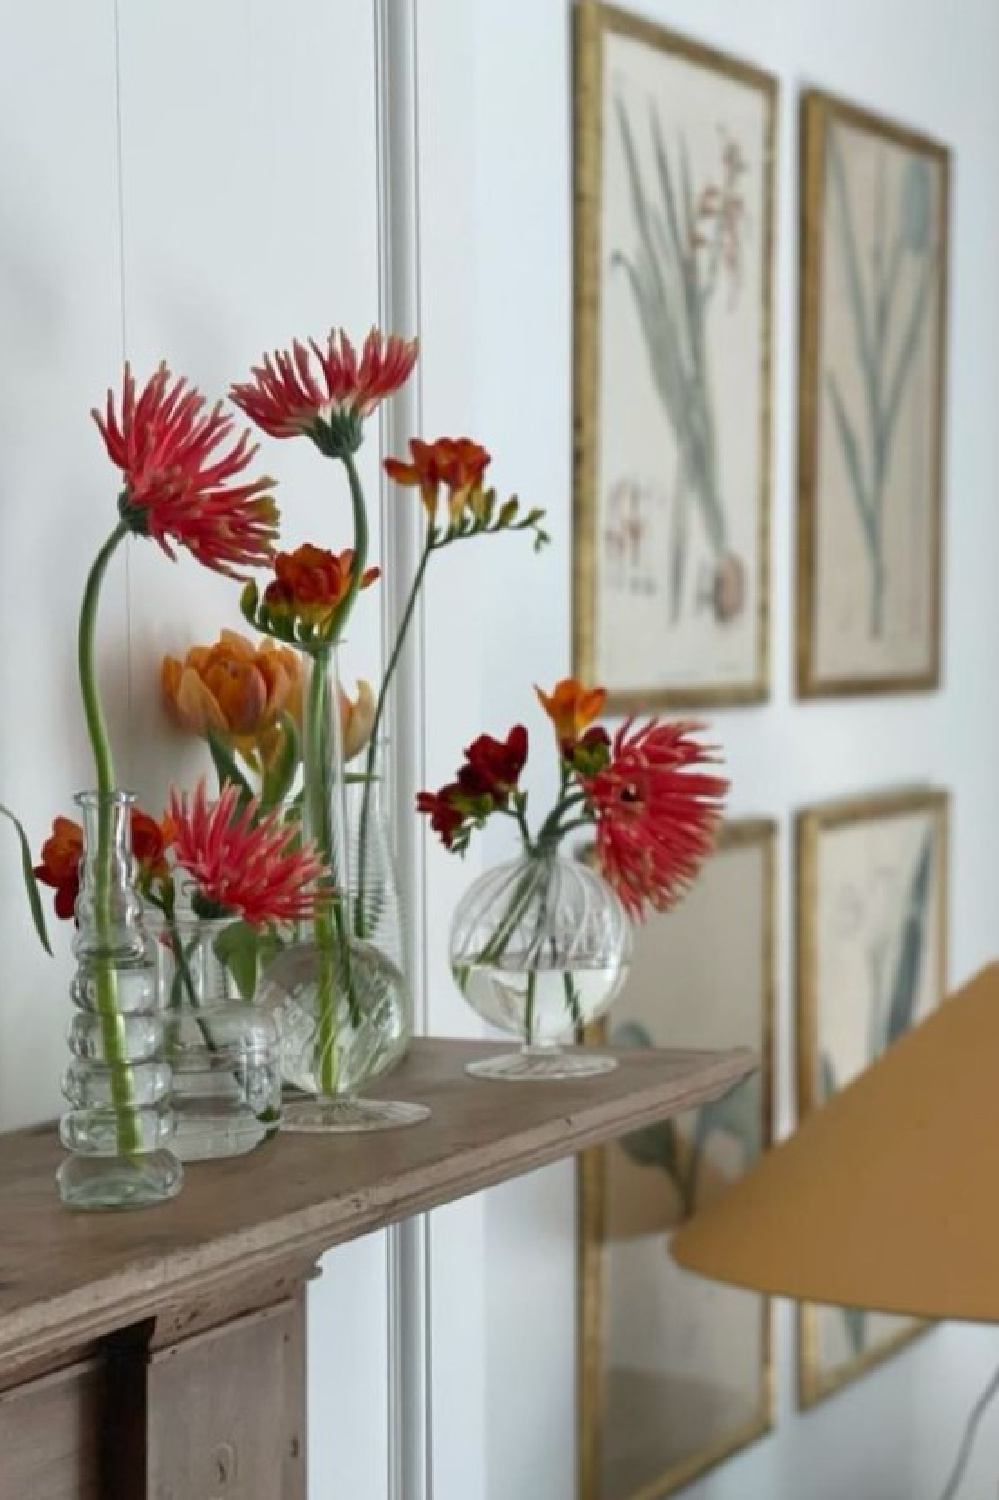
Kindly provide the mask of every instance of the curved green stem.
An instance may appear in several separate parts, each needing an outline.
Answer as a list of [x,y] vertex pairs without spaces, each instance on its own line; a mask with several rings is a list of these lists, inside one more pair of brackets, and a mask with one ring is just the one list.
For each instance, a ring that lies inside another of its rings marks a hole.
[[118,1147],[126,1155],[136,1154],[141,1143],[135,1107],[133,1081],[126,1056],[125,1027],[118,1008],[116,975],[111,954],[111,794],[114,788],[114,767],[107,726],[98,690],[96,666],[96,625],[102,584],[112,556],[129,531],[124,522],[119,522],[97,555],[88,576],[81,606],[78,635],[78,667],[84,711],[94,758],[98,795],[98,835],[95,859],[95,921],[101,957],[97,970],[97,1008],[100,1016],[105,1055],[109,1068],[112,1101],[116,1111]]
[[362,793],[358,832],[358,855],[357,887],[354,915],[354,929],[357,936],[364,938],[366,923],[366,901],[365,897],[368,833],[374,768],[382,722],[387,704],[389,691],[413,617],[431,554],[434,549],[433,535],[429,532],[405,606],[396,637],[382,680],[376,703],[365,763],[365,779]]

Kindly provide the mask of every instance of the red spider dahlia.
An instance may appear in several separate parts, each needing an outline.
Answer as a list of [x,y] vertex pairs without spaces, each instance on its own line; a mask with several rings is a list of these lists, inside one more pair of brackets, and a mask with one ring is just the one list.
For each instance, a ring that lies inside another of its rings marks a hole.
[[113,463],[122,471],[124,486],[118,505],[123,522],[136,534],[152,537],[173,560],[172,541],[186,548],[205,566],[234,578],[244,577],[247,569],[265,564],[272,556],[278,532],[278,511],[269,491],[274,483],[266,477],[236,485],[229,483],[244,472],[257,452],[248,430],[232,443],[233,419],[222,414],[221,404],[206,412],[206,399],[182,378],[174,380],[163,362],[136,399],[136,386],[129,363],[124,368],[120,421],[116,412],[113,393],[109,390],[105,415],[94,409],[92,413]]
[[[324,347],[312,339],[307,346],[297,339],[289,350],[263,356],[263,364],[252,368],[252,380],[231,387],[230,398],[256,425],[276,439],[308,434],[327,457],[342,458],[357,451],[363,438],[363,422],[383,399],[397,391],[406,382],[417,358],[417,343],[371,328],[359,356],[343,330],[330,332]],[[313,368],[312,354],[319,363],[319,377]]]
[[662,912],[677,903],[695,876],[703,859],[711,852],[728,784],[724,778],[691,768],[713,762],[713,753],[690,736],[700,725],[685,723],[664,724],[654,720],[637,728],[630,719],[616,733],[608,765],[592,776],[581,778],[596,826],[596,855],[601,872],[614,888],[630,916],[641,921],[649,908]]
[[208,804],[203,779],[198,785],[189,808],[186,795],[171,790],[169,814],[174,831],[176,863],[188,872],[197,886],[197,902],[215,915],[236,915],[254,926],[305,919],[312,915],[326,868],[313,843],[299,845],[299,828],[293,823],[284,823],[277,812],[262,814],[256,798],[240,809],[238,787],[229,783],[214,804]]

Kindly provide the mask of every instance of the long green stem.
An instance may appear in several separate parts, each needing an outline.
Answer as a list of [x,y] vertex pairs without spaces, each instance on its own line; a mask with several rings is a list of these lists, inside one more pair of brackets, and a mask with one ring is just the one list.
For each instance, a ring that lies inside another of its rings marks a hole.
[[433,547],[433,531],[429,529],[426,543],[410,590],[396,637],[382,680],[376,703],[365,763],[365,778],[362,792],[358,831],[358,863],[356,897],[354,913],[354,930],[358,937],[366,937],[366,890],[368,833],[373,785],[373,777],[383,717],[387,705],[390,686],[406,640]]
[[97,683],[96,660],[96,625],[102,584],[112,556],[129,531],[123,522],[119,522],[97,555],[88,576],[81,606],[78,637],[78,668],[86,723],[94,757],[98,797],[98,836],[95,860],[95,920],[100,957],[96,972],[98,1012],[100,1016],[104,1051],[109,1067],[112,1101],[116,1111],[118,1147],[126,1155],[136,1154],[140,1145],[138,1122],[134,1106],[133,1079],[127,1065],[124,1021],[118,1010],[116,975],[112,961],[111,880],[111,797],[114,787],[114,768],[108,732]]

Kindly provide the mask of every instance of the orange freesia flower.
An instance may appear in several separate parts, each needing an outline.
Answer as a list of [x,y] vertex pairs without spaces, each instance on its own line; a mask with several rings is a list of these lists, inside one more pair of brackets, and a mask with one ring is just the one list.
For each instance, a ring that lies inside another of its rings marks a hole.
[[[343,330],[330,332],[324,348],[313,339],[307,346],[296,339],[289,350],[264,355],[262,364],[253,368],[250,381],[231,387],[230,398],[257,426],[275,438],[288,438],[303,434],[310,437],[327,457],[341,458],[356,451],[363,439],[363,422],[382,400],[404,385],[417,359],[417,342],[371,329],[359,357]],[[312,366],[313,354],[319,365],[320,379]]]
[[54,910],[60,919],[73,918],[79,889],[79,867],[83,852],[83,832],[79,823],[58,815],[54,820],[51,833],[42,846],[40,863],[34,867],[35,878],[55,889]]
[[575,679],[569,678],[558,682],[549,695],[535,685],[535,691],[541,705],[552,722],[561,748],[571,747],[579,737],[602,712],[607,692],[602,688],[587,689]]
[[[54,819],[51,834],[42,846],[40,863],[34,867],[35,878],[55,889],[54,910],[60,919],[73,919],[80,886],[79,869],[84,850],[82,826],[74,820],[58,816]],[[160,822],[137,808],[132,808],[130,820],[133,852],[138,866],[139,887],[145,890],[152,881],[166,879],[169,874],[166,853],[172,841],[173,831],[168,819]]]
[[[274,562],[275,579],[265,589],[264,604],[269,615],[293,618],[324,631],[349,592],[353,578],[354,553],[351,548],[337,553],[306,543],[289,553],[279,553]],[[366,570],[360,582],[360,588],[367,588],[379,577],[380,569],[373,567]]]
[[247,469],[257,451],[247,430],[233,443],[234,419],[223,415],[220,403],[207,413],[205,398],[182,378],[174,380],[163,362],[138,396],[129,363],[124,368],[120,420],[116,412],[113,394],[109,389],[105,414],[92,412],[113,463],[121,470],[124,485],[119,502],[120,517],[133,533],[153,538],[172,560],[175,556],[171,542],[187,548],[203,565],[231,577],[245,578],[247,570],[269,562],[278,533],[278,511],[270,491],[274,482],[266,477],[236,485],[230,483]]
[[257,750],[266,753],[272,733],[284,713],[289,713],[299,725],[302,717],[303,671],[301,653],[267,639],[258,646],[236,631],[223,630],[213,646],[193,646],[182,660],[172,656],[164,657],[160,674],[163,697],[169,713],[180,727],[205,739],[211,732],[224,738],[252,760]]
[[195,904],[216,915],[236,915],[253,926],[306,919],[313,913],[326,868],[313,843],[300,843],[300,827],[293,821],[284,823],[279,812],[262,813],[258,799],[252,799],[240,810],[238,787],[228,784],[214,804],[209,804],[203,779],[189,804],[187,796],[171,790],[169,814],[175,831],[176,862],[193,878],[197,889]]
[[394,482],[409,487],[418,487],[431,525],[436,519],[440,487],[446,487],[450,519],[452,523],[456,522],[476,491],[481,490],[484,474],[492,458],[486,449],[468,438],[441,438],[430,444],[414,438],[410,441],[411,461],[407,463],[391,457],[385,460],[385,471]]

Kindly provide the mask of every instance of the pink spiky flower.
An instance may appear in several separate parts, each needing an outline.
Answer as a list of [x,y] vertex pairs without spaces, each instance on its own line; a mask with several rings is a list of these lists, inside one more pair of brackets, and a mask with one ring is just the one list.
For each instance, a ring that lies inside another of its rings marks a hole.
[[234,420],[223,413],[220,403],[206,412],[206,398],[182,378],[174,380],[163,362],[138,395],[130,364],[124,366],[120,419],[116,411],[113,392],[108,390],[105,414],[94,408],[92,413],[113,463],[121,470],[124,485],[119,501],[120,518],[133,533],[153,538],[171,559],[175,558],[172,542],[187,548],[205,567],[235,578],[246,577],[246,570],[268,563],[278,534],[278,510],[270,491],[274,482],[265,477],[239,484],[231,483],[247,469],[257,451],[248,429],[233,442]]
[[616,732],[608,765],[589,777],[580,777],[596,827],[596,855],[600,870],[616,891],[629,915],[641,921],[651,910],[666,911],[683,896],[713,846],[728,783],[724,778],[692,768],[714,762],[714,753],[690,736],[702,726],[689,723],[663,723],[653,720],[637,728],[630,719]]
[[[261,429],[276,439],[307,434],[327,457],[342,458],[357,452],[363,437],[363,422],[385,398],[397,391],[407,381],[417,358],[417,341],[384,335],[373,327],[364,342],[360,357],[344,331],[331,330],[324,347],[313,338],[307,345],[296,339],[291,349],[264,355],[262,364],[252,368],[251,380],[231,387],[231,400]],[[319,367],[318,376],[311,361],[314,355]]]
[[238,916],[254,927],[309,919],[319,898],[329,895],[328,870],[313,843],[299,843],[299,828],[293,823],[284,823],[277,812],[262,813],[257,798],[239,807],[239,789],[233,784],[226,785],[216,803],[208,803],[204,779],[200,780],[189,806],[187,795],[171,789],[169,813],[177,864],[189,874],[196,885],[195,906],[206,916]]

